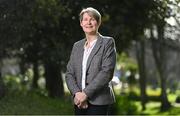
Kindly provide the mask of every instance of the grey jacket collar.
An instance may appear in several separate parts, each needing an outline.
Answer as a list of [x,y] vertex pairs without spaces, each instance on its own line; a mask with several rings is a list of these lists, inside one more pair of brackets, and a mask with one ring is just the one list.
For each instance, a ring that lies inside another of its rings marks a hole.
[[102,35],[99,34],[98,37],[98,39],[94,47],[91,52],[87,62],[86,70],[88,70],[89,67],[92,60],[94,56],[98,51],[102,44]]
[[[91,52],[87,62],[86,70],[88,70],[91,62],[94,56],[98,51],[102,44],[103,36],[100,34],[98,34],[98,38],[96,43],[94,47]],[[82,69],[82,64],[84,49],[84,45],[86,41],[86,39],[83,39],[80,46],[79,51],[80,52],[79,63],[81,63],[80,67],[81,66],[80,68]]]

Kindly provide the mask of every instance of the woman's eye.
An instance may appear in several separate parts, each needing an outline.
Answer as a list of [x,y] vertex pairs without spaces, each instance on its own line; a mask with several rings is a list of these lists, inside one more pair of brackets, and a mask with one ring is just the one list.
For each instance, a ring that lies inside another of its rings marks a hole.
[[95,19],[93,18],[90,20],[95,21]]

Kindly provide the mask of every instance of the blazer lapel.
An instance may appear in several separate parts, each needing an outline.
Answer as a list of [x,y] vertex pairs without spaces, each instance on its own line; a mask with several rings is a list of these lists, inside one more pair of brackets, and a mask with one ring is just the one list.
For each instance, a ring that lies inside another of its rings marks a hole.
[[80,73],[80,77],[82,77],[82,62],[83,58],[84,50],[85,39],[84,39],[81,44],[78,52],[79,55],[79,59],[77,64],[79,65],[79,68],[81,72]]
[[100,34],[98,35],[98,39],[96,43],[89,56],[86,67],[86,71],[87,71],[94,56],[98,51],[101,46],[102,42],[102,38]]

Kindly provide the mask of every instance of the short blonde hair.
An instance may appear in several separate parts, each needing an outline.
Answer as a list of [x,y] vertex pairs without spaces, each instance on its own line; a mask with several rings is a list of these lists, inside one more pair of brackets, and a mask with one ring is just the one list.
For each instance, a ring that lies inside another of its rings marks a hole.
[[98,10],[95,9],[91,7],[88,7],[84,9],[80,12],[79,16],[80,20],[80,22],[81,22],[83,18],[84,13],[87,13],[94,18],[95,18],[95,19],[99,25],[101,22],[101,15]]

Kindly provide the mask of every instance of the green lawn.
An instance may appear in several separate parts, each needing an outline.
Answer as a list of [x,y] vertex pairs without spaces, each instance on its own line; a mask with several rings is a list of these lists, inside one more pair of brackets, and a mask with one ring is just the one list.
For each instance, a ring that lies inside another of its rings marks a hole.
[[[14,92],[9,92],[4,98],[0,99],[0,115],[50,115],[72,115],[73,113],[73,106],[69,95],[66,95],[66,97],[62,99],[54,99],[41,95],[37,92],[32,91],[26,92],[12,91]],[[168,94],[168,98],[171,103],[172,103],[173,107],[167,111],[165,112],[160,112],[160,102],[158,101],[149,101],[146,105],[146,109],[145,111],[141,111],[141,105],[140,101],[131,99],[126,96],[128,95],[117,95],[117,100],[116,115],[124,115],[128,114],[143,115],[179,115],[180,113],[180,106],[179,104],[175,104],[176,95],[174,94]],[[155,95],[155,93],[151,92],[151,95]]]
[[[155,101],[151,100],[153,101],[150,100],[146,105],[146,109],[145,111],[141,111],[141,103],[138,101],[135,102],[135,103],[138,107],[138,113],[141,114],[156,115],[178,115],[180,116],[180,104],[175,103],[175,102],[177,95],[175,94],[170,94],[169,92],[168,97],[168,99],[172,106],[168,111],[160,112],[160,108],[161,104],[160,101]],[[149,89],[148,88],[147,94],[148,92],[148,96],[156,96],[156,97],[160,95],[160,90],[153,91]]]
[[[127,114],[144,115],[176,115],[180,116],[180,104],[175,103],[175,102],[177,95],[179,95],[178,91],[175,93],[168,93],[168,99],[172,105],[172,107],[167,111],[161,112],[160,109],[161,104],[159,95],[160,97],[161,90],[159,88],[154,90],[150,88],[147,88],[147,94],[149,98],[149,100],[147,104],[146,105],[146,109],[145,111],[141,111],[142,107],[141,106],[140,97],[139,93],[140,94],[139,88],[133,88],[134,94],[130,97],[128,98],[129,91],[127,88],[124,95],[120,95],[120,89],[115,88],[115,92],[117,97],[116,96],[119,105],[117,106],[119,111],[118,114],[119,115],[123,114],[123,112]],[[136,108],[134,107],[135,105],[136,107]],[[124,97],[126,96],[127,98]]]
[[164,115],[162,116],[167,115],[176,115],[180,116],[180,106],[171,106],[173,107],[168,110],[169,111],[160,112],[160,104],[161,106],[160,102],[148,102],[146,105],[146,110],[145,111],[141,111],[141,107],[140,102],[135,102],[135,103],[138,107],[138,114],[147,115]]
[[69,97],[67,97],[62,100],[58,99],[54,99],[40,95],[36,93],[25,93],[18,92],[14,93],[11,93],[6,96],[2,99],[0,101],[0,115],[16,115],[14,114],[22,115],[20,114],[27,115],[34,115],[32,114],[41,115],[59,115],[64,114],[69,115],[73,114],[72,110],[73,111],[71,102]]

